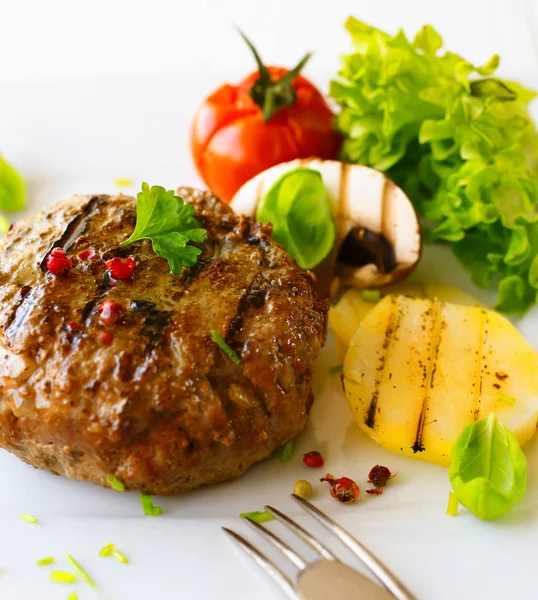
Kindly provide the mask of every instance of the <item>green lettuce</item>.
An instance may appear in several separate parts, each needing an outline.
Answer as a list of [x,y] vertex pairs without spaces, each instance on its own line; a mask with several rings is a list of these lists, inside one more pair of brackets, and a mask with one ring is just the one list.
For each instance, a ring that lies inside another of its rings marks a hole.
[[343,107],[337,118],[337,127],[345,135],[341,160],[367,165],[387,173],[409,196],[422,218],[426,242],[449,242],[455,254],[469,272],[475,285],[486,288],[496,286],[498,291],[496,308],[508,314],[520,315],[538,300],[538,135],[527,105],[536,94],[517,83],[492,77],[500,62],[496,54],[483,66],[477,67],[455,54],[442,50],[442,38],[430,25],[423,27],[411,42],[401,30],[392,37],[351,17],[345,26],[352,38],[355,51],[343,57],[337,80],[331,82],[330,95]]

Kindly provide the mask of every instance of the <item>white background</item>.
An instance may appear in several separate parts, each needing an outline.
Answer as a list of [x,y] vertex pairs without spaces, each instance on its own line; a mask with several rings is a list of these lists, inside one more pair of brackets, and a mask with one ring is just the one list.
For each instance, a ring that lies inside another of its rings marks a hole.
[[[484,62],[495,52],[502,55],[501,74],[538,85],[538,12],[532,0],[367,0],[256,0],[156,1],[0,0],[0,151],[21,170],[28,184],[31,210],[45,202],[53,202],[77,192],[114,192],[114,179],[124,177],[172,186],[197,182],[188,153],[189,122],[198,103],[220,82],[239,79],[255,66],[233,25],[238,25],[254,40],[266,62],[293,66],[308,49],[316,52],[305,73],[324,89],[338,67],[338,56],[350,48],[342,25],[349,13],[394,33],[402,25],[410,35],[426,22],[438,27],[448,47],[476,63]],[[174,499],[157,499],[167,513],[160,520],[143,519],[136,495],[118,494],[35,471],[0,451],[0,569],[1,600],[64,600],[72,589],[48,582],[48,571],[35,567],[37,557],[74,553],[99,582],[99,594],[81,584],[76,587],[80,599],[136,600],[149,597],[186,599],[273,600],[281,598],[273,586],[235,553],[219,529],[222,524],[246,532],[236,515],[241,511],[260,509],[266,501],[298,515],[287,496],[295,480],[312,476],[299,463],[283,467],[277,460],[252,469],[243,479]],[[316,381],[317,399],[310,428],[297,453],[318,447],[330,457],[330,465],[345,474],[364,473],[377,461],[400,471],[392,489],[379,498],[365,498],[357,507],[341,507],[321,493],[315,500],[384,559],[422,599],[533,597],[538,546],[538,478],[531,469],[527,497],[507,518],[496,524],[482,523],[466,513],[453,520],[444,516],[448,487],[445,469],[392,455],[359,434],[340,395],[338,381],[325,375],[335,356],[324,350]],[[460,268],[438,267],[441,257],[428,253],[422,269],[449,282],[465,282]],[[114,541],[132,560],[128,567],[96,556],[100,547]],[[520,324],[527,336],[538,346],[536,314]],[[41,523],[33,527],[17,518],[22,511],[38,515]],[[538,444],[534,440],[528,454],[531,465],[538,465]]]
[[252,60],[232,26],[238,25],[252,38],[267,61],[289,65],[297,62],[306,50],[315,50],[315,56],[308,68],[310,73],[332,73],[338,65],[338,57],[349,44],[341,25],[350,14],[393,32],[402,27],[412,33],[424,23],[431,23],[443,33],[447,46],[477,62],[485,61],[494,52],[502,54],[504,70],[515,76],[538,68],[538,20],[533,11],[534,0],[177,0],[93,0],[87,3],[76,0],[0,0],[0,78],[26,80],[33,77],[135,74],[160,72],[173,73],[190,71],[205,77],[207,72],[240,75],[253,66]]

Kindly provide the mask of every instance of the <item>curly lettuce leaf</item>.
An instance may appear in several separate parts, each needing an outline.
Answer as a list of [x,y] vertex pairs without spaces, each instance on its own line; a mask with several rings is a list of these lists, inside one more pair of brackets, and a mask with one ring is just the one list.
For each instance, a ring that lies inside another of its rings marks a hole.
[[425,239],[430,242],[448,242],[471,275],[473,282],[482,287],[498,287],[497,309],[510,314],[521,314],[536,302],[538,286],[538,135],[527,106],[536,94],[517,83],[492,77],[500,62],[496,54],[484,66],[476,66],[457,55],[443,50],[442,38],[430,25],[423,27],[411,42],[401,30],[393,37],[351,17],[345,26],[351,35],[355,51],[343,58],[337,80],[331,82],[330,94],[342,107],[336,124],[345,137],[342,152],[342,160],[366,165],[386,172],[410,197],[425,223]]

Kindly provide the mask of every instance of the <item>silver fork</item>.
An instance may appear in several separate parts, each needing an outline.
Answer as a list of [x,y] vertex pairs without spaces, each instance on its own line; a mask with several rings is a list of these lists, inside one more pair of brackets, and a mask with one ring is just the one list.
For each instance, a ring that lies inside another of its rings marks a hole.
[[283,513],[271,506],[265,506],[265,510],[272,514],[276,519],[293,532],[317,553],[319,560],[309,564],[287,544],[264,526],[249,518],[244,519],[248,524],[281,552],[298,570],[297,581],[293,582],[286,574],[253,545],[237,533],[225,527],[223,529],[237,545],[265,570],[288,596],[294,600],[321,600],[343,597],[377,600],[415,600],[413,596],[397,578],[368,550],[357,540],[333,520],[308,501],[292,493],[292,498],[308,513],[335,535],[370,571],[378,580],[379,584],[339,561],[334,554],[306,530]]

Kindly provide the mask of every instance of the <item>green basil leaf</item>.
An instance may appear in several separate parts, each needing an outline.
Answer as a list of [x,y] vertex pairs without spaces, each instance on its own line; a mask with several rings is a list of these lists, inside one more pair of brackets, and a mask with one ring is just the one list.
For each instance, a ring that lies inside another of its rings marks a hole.
[[332,250],[335,240],[336,232],[331,213],[331,204],[320,173],[312,169],[301,167],[290,171],[281,176],[266,193],[259,206],[256,217],[258,221],[271,223],[273,227],[273,239],[281,243],[302,269],[311,269],[321,262]]
[[0,156],[0,209],[7,211],[17,211],[24,208],[26,201],[25,185],[23,180],[19,173]]
[[477,421],[465,427],[453,446],[449,477],[458,501],[481,519],[492,519],[502,516],[517,502],[521,499],[525,491],[527,478],[527,461],[515,436],[503,426],[495,414],[491,413],[489,418]]

